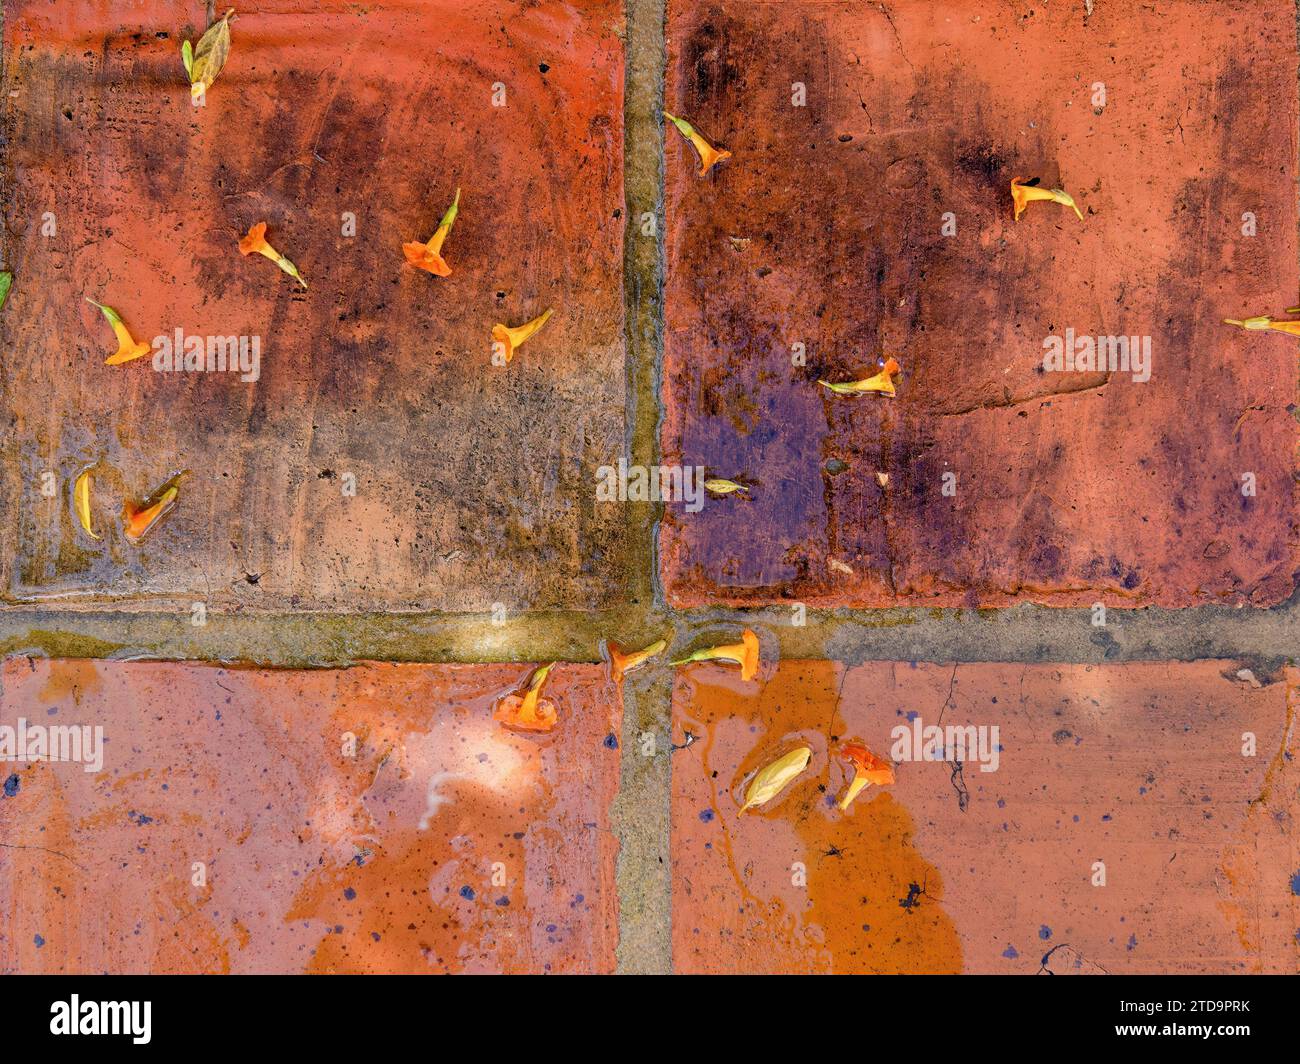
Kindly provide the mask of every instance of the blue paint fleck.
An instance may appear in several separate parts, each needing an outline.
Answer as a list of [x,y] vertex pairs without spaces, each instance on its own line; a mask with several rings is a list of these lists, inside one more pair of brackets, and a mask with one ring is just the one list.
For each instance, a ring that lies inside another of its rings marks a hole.
[[4,783],[3,790],[5,797],[12,797],[16,795],[19,789],[20,783],[20,779],[17,773],[13,773],[6,778]]
[[557,931],[557,925],[553,924],[549,924],[545,926],[548,933],[553,933]]
[[468,885],[464,885],[459,892],[460,896],[466,900],[472,901],[475,899],[476,895],[475,891]]
[[1137,944],[1137,939],[1135,934],[1131,934],[1126,947],[1129,952],[1136,948]]
[[37,948],[42,948],[45,944],[45,939],[39,934],[34,935],[34,942]]
[[1016,950],[1014,946],[1009,945],[1005,951],[1003,951],[1002,956],[1007,959],[1013,960],[1018,959],[1019,955],[1018,951]]
[[509,906],[510,902],[509,898],[505,896],[495,899],[495,904],[500,907],[504,907]]
[[619,747],[618,741],[615,735],[611,733],[604,738],[603,745],[608,749],[613,750],[617,750]]
[[374,941],[377,942],[381,940],[380,934],[376,932],[371,932],[371,936]]
[[1294,895],[1300,896],[1300,870],[1291,878],[1290,885],[1291,890]]
[[1005,804],[1006,804],[1004,799],[998,799],[997,804],[996,802],[998,808],[1005,808]]
[[354,888],[350,887],[344,888],[343,894],[346,900],[355,900],[357,893]]
[[715,814],[712,809],[705,809],[699,813],[699,818],[701,822],[706,823],[713,822]]
[[1039,932],[1039,937],[1043,940],[1047,940],[1051,938],[1052,934],[1052,930],[1046,925],[1041,925]]

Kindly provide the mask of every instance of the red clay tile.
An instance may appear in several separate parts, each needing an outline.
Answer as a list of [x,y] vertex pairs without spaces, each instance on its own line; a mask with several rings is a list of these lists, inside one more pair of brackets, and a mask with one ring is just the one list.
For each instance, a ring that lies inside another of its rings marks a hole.
[[[46,762],[1,766],[8,781],[0,798],[0,972],[602,972],[613,970],[617,920],[613,878],[616,848],[607,816],[618,779],[620,703],[599,666],[560,664],[545,688],[561,714],[556,731],[542,737],[513,734],[491,721],[493,699],[528,680],[528,666],[363,665],[343,670],[269,671],[186,664],[13,658],[4,663],[0,725],[99,724],[105,732],[103,771]],[[205,865],[206,887],[192,885],[194,862]],[[356,758],[343,756],[348,733],[356,737]]]
[[[1290,0],[1230,0],[1205,21],[1175,2],[1099,5],[1087,19],[1080,3],[1013,8],[969,1],[756,4],[746,0],[670,0],[667,106],[735,156],[699,179],[692,149],[669,127],[664,458],[752,484],[751,497],[712,499],[698,515],[670,505],[662,530],[663,580],[673,604],[797,600],[826,605],[1050,603],[1183,606],[1206,602],[1273,604],[1292,593],[1297,568],[1294,463],[1295,342],[1283,336],[1233,331],[1220,318],[1282,312],[1298,302],[1295,129],[1297,119],[1295,10]],[[1130,373],[1043,373],[1044,339],[1072,328],[1078,336],[1151,336],[1151,379],[1137,384]],[[887,353],[902,362],[897,399],[834,397],[817,383],[867,377]],[[1040,202],[1013,223],[1009,181],[1037,176],[1072,193],[1086,217]],[[1243,473],[1254,473],[1257,495],[1242,496]],[[792,365],[793,344],[806,344],[806,366]],[[1245,213],[1255,216],[1257,235],[1242,235]],[[807,106],[791,105],[801,83]]]
[[[833,662],[784,662],[766,683],[743,684],[719,666],[693,666],[680,675],[673,698],[675,743],[700,738],[674,753],[672,815],[674,970],[681,972],[1062,972],[1294,972],[1300,963],[1300,872],[1295,841],[1298,673],[1292,669],[1257,688],[1231,678],[1239,666],[1226,662],[1057,665],[871,663],[846,670]],[[911,714],[923,725],[984,726],[986,742],[1000,744],[996,771],[984,772],[970,755],[956,777],[952,762],[900,761],[893,786],[867,788],[844,815],[834,807],[852,772],[828,751],[856,739],[886,759],[894,752],[894,727],[915,727]],[[800,742],[814,750],[810,767],[782,795],[760,809],[737,813],[748,775]],[[1255,734],[1256,756],[1241,756],[1246,731]],[[1105,886],[1092,885],[1097,860],[1105,863]]]
[[[482,610],[499,601],[511,608],[606,605],[620,589],[606,572],[621,559],[622,514],[592,502],[593,471],[622,448],[624,385],[622,266],[622,6],[615,0],[516,2],[290,0],[239,13],[228,62],[201,108],[192,108],[179,45],[203,31],[203,4],[10,1],[4,14],[6,263],[16,280],[3,316],[6,477],[17,529],[0,553],[5,596],[176,595],[270,607]],[[232,373],[155,373],[148,359],[106,368],[112,333],[85,295],[117,308],[136,337],[259,335],[260,380],[244,384]],[[176,468],[189,468],[177,510],[135,550],[114,525],[125,495],[143,496]],[[428,239],[460,186],[461,210],[445,250],[454,274],[440,279],[405,265],[403,242]],[[505,369],[491,366],[493,323],[519,324],[550,305],[556,316]],[[262,257],[241,258],[236,242],[258,220],[309,282],[305,293]],[[108,538],[96,545],[77,529],[68,504],[73,477],[95,466],[95,510]],[[57,497],[41,496],[44,472],[57,475]],[[57,235],[41,235],[45,211],[54,213]],[[355,236],[344,235],[345,212],[355,214]],[[494,84],[503,85],[505,106],[493,106]]]

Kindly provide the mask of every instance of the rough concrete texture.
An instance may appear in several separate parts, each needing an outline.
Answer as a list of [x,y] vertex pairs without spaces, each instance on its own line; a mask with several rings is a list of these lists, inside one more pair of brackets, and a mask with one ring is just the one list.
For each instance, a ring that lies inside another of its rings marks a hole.
[[[661,543],[668,600],[681,605],[797,600],[824,606],[1088,604],[1185,606],[1211,602],[1275,604],[1292,594],[1297,566],[1294,464],[1295,342],[1287,336],[1231,331],[1220,318],[1273,314],[1297,303],[1295,9],[1292,2],[1100,4],[1087,19],[1080,3],[1011,7],[963,0],[859,4],[681,0],[669,4],[667,106],[734,155],[700,179],[693,151],[669,128],[664,457],[751,485],[750,495],[712,499],[698,515],[668,506]],[[1044,372],[1044,338],[1149,336],[1151,372]],[[868,378],[885,355],[902,362],[897,398],[835,396],[818,384]],[[1014,223],[1008,183],[1018,176],[1072,192],[1085,218],[1053,203],[1035,203]],[[806,348],[806,365],[792,365],[794,344]],[[1258,232],[1242,234],[1247,211]]]
[[[333,0],[295,0],[247,10],[233,23],[230,59],[200,108],[192,107],[179,45],[203,32],[203,4],[8,1],[4,10],[7,263],[18,279],[5,312],[6,497],[3,588],[16,600],[95,596],[197,598],[229,607],[343,610],[597,608],[619,597],[624,515],[593,500],[594,470],[617,452],[625,435],[622,269],[622,7],[616,2],[485,0],[359,5]],[[159,336],[260,336],[260,380],[246,384],[234,373],[154,373],[149,359],[105,367],[113,335],[86,295],[116,308],[139,341]],[[142,497],[180,468],[188,468],[176,510],[137,548],[123,540],[118,517],[125,496]],[[406,265],[401,244],[429,239],[459,186],[461,211],[444,249],[454,273],[442,279]],[[504,367],[492,363],[492,324],[519,325],[551,306],[556,316]],[[297,264],[311,287],[304,292],[263,257],[239,255],[237,240],[261,220],[273,245]],[[80,531],[69,504],[73,479],[90,467],[100,543]],[[58,483],[53,498],[41,494],[46,472]],[[48,211],[58,232],[41,232]]]
[[532,666],[398,666],[374,663],[345,670],[263,671],[182,664],[14,658],[4,662],[0,724],[102,726],[103,770],[92,774],[77,763],[6,765],[0,812],[0,972],[599,972],[613,970],[618,914],[613,882],[616,848],[607,816],[618,780],[619,697],[600,666],[557,666],[543,691],[558,707],[561,723],[547,736],[515,734],[492,720],[493,702],[526,684]]
[[[674,970],[698,972],[1229,972],[1293,972],[1300,966],[1295,712],[1298,674],[1290,669],[1246,683],[1231,662],[1103,666],[870,664],[847,669],[835,663],[786,661],[766,681],[743,684],[719,666],[695,666],[682,674],[673,693],[676,743],[698,738],[673,755]],[[836,754],[846,740],[860,741],[884,759],[900,753],[892,730],[930,725],[985,728],[985,746],[964,760],[902,761],[893,786],[867,788],[845,814],[835,806],[853,772]],[[741,814],[738,809],[752,773],[801,743],[814,750],[808,769],[773,801]],[[1243,733],[1254,735],[1253,756],[1243,756]]]

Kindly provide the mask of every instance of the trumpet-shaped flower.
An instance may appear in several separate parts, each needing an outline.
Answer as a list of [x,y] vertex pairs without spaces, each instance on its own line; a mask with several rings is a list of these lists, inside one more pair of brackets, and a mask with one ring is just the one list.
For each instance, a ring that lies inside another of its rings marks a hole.
[[[1271,330],[1300,336],[1300,321],[1276,321],[1267,316],[1257,316],[1245,319],[1223,319],[1224,323],[1238,326],[1249,331],[1260,331]],[[1300,312],[1300,307],[1286,312],[1291,313]]]
[[741,680],[746,681],[752,680],[756,675],[760,664],[760,649],[757,635],[751,630],[747,629],[742,633],[742,643],[717,646],[701,649],[684,658],[671,662],[675,666],[695,662],[716,660],[734,663],[741,667]]
[[170,478],[139,505],[128,499],[125,504],[123,512],[124,534],[130,543],[135,544],[159,522],[175,505],[179,492],[179,482],[185,471],[181,471]]
[[1031,201],[1051,201],[1071,208],[1082,221],[1083,216],[1072,197],[1061,189],[1044,189],[1036,185],[1037,177],[1029,183],[1023,183],[1021,178],[1013,178],[1011,188],[1014,210],[1014,220],[1018,220]]
[[732,152],[716,149],[687,121],[677,117],[665,111],[664,116],[672,122],[683,136],[693,145],[700,159],[701,167],[698,176],[706,176],[711,168],[718,163],[731,157]]
[[452,270],[441,254],[442,247],[457,217],[460,197],[460,190],[458,186],[452,205],[446,211],[433,235],[427,243],[409,242],[402,244],[407,263],[436,275],[444,277],[451,275]]
[[253,253],[258,253],[276,263],[279,268],[299,282],[305,290],[308,287],[295,265],[287,258],[279,253],[265,238],[268,223],[260,222],[253,225],[248,232],[239,242],[240,253],[246,256]]
[[112,327],[118,342],[118,350],[106,359],[105,365],[116,365],[132,361],[149,353],[151,349],[150,345],[142,341],[137,343],[126,327],[122,319],[115,310],[86,297],[86,301],[99,308]]
[[499,323],[493,326],[492,333],[494,344],[500,344],[507,365],[512,359],[516,348],[533,336],[542,328],[553,314],[553,309],[548,309],[543,314],[521,326],[511,328]]
[[892,377],[900,371],[900,364],[892,357],[887,359],[880,371],[871,377],[856,381],[841,383],[831,383],[824,380],[818,382],[834,393],[842,395],[880,394],[892,398],[896,393]]
[[882,786],[894,783],[894,773],[892,764],[879,758],[863,745],[858,743],[845,743],[840,750],[841,757],[852,764],[854,768],[854,776],[843,796],[838,803],[838,808],[843,811],[848,809],[851,803],[865,787],[872,784]]
[[667,640],[660,639],[641,650],[632,652],[627,652],[611,641],[607,645],[611,666],[611,677],[614,682],[620,681],[624,675],[661,653],[667,646]]
[[536,670],[531,679],[528,689],[523,695],[511,694],[501,700],[494,711],[493,718],[507,727],[523,731],[548,732],[554,728],[559,717],[553,702],[540,697],[541,690],[555,663],[551,663]]

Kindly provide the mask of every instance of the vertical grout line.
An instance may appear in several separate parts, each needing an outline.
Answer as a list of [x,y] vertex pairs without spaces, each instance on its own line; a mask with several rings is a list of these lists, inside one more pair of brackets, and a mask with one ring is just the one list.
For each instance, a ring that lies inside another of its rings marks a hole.
[[[627,458],[629,463],[651,467],[657,463],[663,330],[664,157],[661,118],[665,66],[665,0],[626,0],[624,170],[626,217],[624,264],[628,390]],[[632,674],[622,683],[623,709],[620,786],[611,819],[620,844],[616,877],[619,917],[617,972],[627,974],[664,974],[671,971],[671,888],[669,857],[671,765],[671,675],[649,670]],[[628,598],[633,611],[645,617],[658,605],[656,532],[660,506],[627,503]]]
[[[665,0],[627,0],[626,65],[624,115],[624,172],[626,219],[624,261],[627,361],[627,461],[651,468],[657,461],[661,410],[660,381],[663,343],[664,213],[664,156],[661,118],[665,65]],[[643,612],[657,605],[657,527],[662,504],[624,503],[627,513],[629,569],[628,578],[629,604]]]

